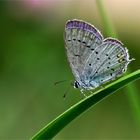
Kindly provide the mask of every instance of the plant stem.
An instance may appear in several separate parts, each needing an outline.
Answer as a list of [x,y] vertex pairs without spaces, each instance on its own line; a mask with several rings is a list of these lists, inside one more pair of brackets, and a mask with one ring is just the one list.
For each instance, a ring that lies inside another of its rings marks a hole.
[[[140,102],[138,96],[139,93],[136,87],[135,83],[131,83],[131,85],[127,86],[126,87],[127,95],[130,105],[132,109],[133,115],[134,116],[140,130]],[[96,0],[97,5],[99,12],[100,16],[104,26],[104,30],[106,35],[109,36],[113,37],[118,38],[118,36],[112,23],[111,20],[110,20],[104,5],[103,0]],[[130,73],[130,70],[127,70],[127,73]]]
[[109,36],[113,36],[111,37],[117,38],[117,35],[114,27],[110,19],[109,18],[109,17],[104,6],[103,0],[96,0],[97,5],[100,16],[104,26],[104,30],[106,35]]

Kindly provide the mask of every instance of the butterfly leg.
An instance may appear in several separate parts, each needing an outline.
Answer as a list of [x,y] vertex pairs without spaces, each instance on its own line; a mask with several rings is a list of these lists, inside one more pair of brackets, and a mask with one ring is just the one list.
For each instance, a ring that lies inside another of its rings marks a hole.
[[90,90],[88,91],[92,94],[93,94],[95,93]]
[[105,87],[105,85],[101,85],[100,88],[100,89],[104,89]]
[[83,96],[84,94],[84,97],[87,97],[87,95],[85,94],[83,89],[80,90],[80,91]]

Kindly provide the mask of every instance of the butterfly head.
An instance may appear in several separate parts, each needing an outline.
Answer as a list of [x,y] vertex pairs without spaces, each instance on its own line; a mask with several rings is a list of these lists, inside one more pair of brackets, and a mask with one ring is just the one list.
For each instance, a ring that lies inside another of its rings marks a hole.
[[80,88],[80,84],[76,81],[74,81],[74,88]]

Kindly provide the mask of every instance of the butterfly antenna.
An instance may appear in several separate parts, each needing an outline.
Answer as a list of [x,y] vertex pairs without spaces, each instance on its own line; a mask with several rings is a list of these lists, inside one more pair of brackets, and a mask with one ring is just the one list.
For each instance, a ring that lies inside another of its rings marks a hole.
[[70,89],[71,86],[69,86],[65,92],[63,96],[64,99],[68,93],[69,93]]
[[53,84],[56,85],[67,81],[69,80],[60,80],[62,81],[58,81]]

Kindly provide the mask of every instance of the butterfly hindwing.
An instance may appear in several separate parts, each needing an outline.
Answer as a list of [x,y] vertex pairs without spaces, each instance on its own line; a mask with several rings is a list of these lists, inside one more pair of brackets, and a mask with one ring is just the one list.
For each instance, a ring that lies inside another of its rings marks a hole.
[[129,55],[127,49],[123,47],[123,44],[119,41],[115,39],[111,38],[106,38],[102,43],[90,56],[86,63],[85,67],[83,70],[83,75],[85,76],[85,80],[88,79],[90,80],[88,81],[92,83],[92,80],[100,85],[116,78],[117,77],[121,76],[126,70],[127,66],[130,61],[129,59]]

